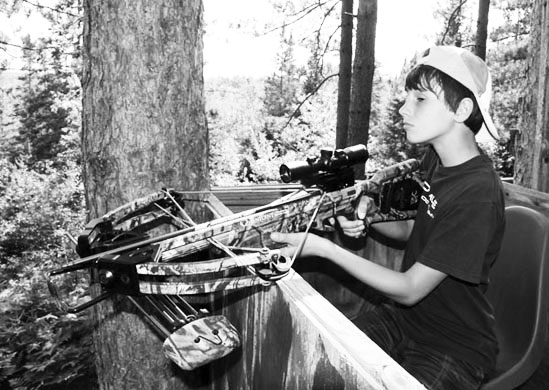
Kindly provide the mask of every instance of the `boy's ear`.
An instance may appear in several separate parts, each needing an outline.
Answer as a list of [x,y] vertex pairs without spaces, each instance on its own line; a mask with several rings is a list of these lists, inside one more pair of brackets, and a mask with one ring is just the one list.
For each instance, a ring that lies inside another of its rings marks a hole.
[[455,113],[456,120],[459,122],[465,122],[469,117],[473,111],[474,105],[474,104],[471,98],[463,98],[460,102],[458,107]]

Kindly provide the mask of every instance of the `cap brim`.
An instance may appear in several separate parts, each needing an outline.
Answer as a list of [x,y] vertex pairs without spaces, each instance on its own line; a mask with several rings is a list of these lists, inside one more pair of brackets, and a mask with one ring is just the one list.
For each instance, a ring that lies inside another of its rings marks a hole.
[[[487,109],[482,106],[484,105],[480,104],[478,105],[484,121],[483,128],[480,129],[479,134],[485,127],[485,129],[492,138],[497,141],[501,138],[500,137],[496,127]],[[480,100],[476,97],[474,98],[477,98],[477,102]]]

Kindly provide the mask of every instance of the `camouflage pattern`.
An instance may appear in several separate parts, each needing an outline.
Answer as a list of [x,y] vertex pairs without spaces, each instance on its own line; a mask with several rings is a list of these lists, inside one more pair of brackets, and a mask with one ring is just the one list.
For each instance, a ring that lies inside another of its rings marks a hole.
[[180,328],[170,335],[163,343],[163,351],[166,356],[184,370],[192,370],[227,355],[236,348],[240,346],[240,337],[238,331],[224,316],[217,315],[204,317],[193,321]]
[[391,209],[389,213],[378,213],[371,215],[373,216],[368,216],[364,219],[365,225],[369,225],[375,223],[388,221],[403,220],[411,219],[415,218],[416,214],[417,214],[417,210],[413,210],[403,211]]
[[377,171],[371,178],[362,182],[362,189],[365,193],[374,194],[378,193],[383,183],[398,178],[403,178],[411,175],[419,169],[419,161],[415,159],[410,159],[403,162],[395,164]]
[[[193,252],[198,248],[205,248],[209,246],[209,240],[214,239],[225,245],[255,247],[271,247],[276,244],[269,238],[272,231],[287,232],[304,231],[315,210],[319,205],[321,193],[318,189],[310,192],[300,191],[284,202],[280,202],[257,209],[252,213],[244,213],[236,214],[231,218],[218,219],[195,226],[194,230],[165,241],[161,243],[162,250],[161,261],[172,261],[177,258]],[[327,219],[338,214],[348,214],[354,210],[352,203],[357,194],[357,187],[353,186],[329,193],[325,197],[312,228],[323,230]]]
[[270,285],[272,283],[255,275],[246,275],[248,276],[218,278],[214,280],[192,281],[181,280],[164,282],[140,281],[139,286],[140,293],[145,294],[178,295],[184,295],[205,294],[220,291],[227,291],[251,287],[258,285]]
[[110,221],[116,224],[121,220],[127,218],[127,216],[147,207],[155,202],[166,199],[166,195],[164,191],[159,191],[152,194],[131,201],[115,209],[108,212],[101,218],[105,221]]
[[232,257],[226,257],[217,259],[202,261],[174,263],[167,263],[149,262],[136,265],[137,273],[141,275],[170,276],[192,275],[217,272],[223,271],[239,267],[245,267],[260,264],[267,264],[272,261],[276,261],[280,255],[280,250],[268,250],[264,252],[249,253]]
[[[336,215],[349,214],[354,211],[353,202],[360,193],[374,194],[378,192],[384,182],[409,175],[418,169],[419,165],[417,160],[411,159],[378,171],[370,180],[360,181],[354,186],[327,193],[320,207],[321,192],[315,189],[311,191],[299,191],[263,207],[197,225],[193,231],[162,242],[162,252],[161,261],[172,261],[177,258],[209,246],[208,239],[214,239],[226,245],[241,246],[271,247],[276,244],[270,240],[270,232],[276,231],[283,232],[290,232],[303,231],[310,220],[316,208],[319,207],[318,214],[313,224],[313,229],[322,230],[326,229],[325,223],[327,219]],[[392,210],[391,212],[371,217],[371,222],[406,219],[414,218],[415,213]]]

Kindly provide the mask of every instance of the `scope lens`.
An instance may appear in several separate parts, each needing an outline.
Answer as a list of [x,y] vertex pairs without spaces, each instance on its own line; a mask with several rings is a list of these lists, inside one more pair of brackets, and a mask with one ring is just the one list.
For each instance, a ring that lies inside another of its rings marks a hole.
[[290,183],[292,180],[291,170],[285,165],[281,165],[279,170],[281,179],[285,183]]

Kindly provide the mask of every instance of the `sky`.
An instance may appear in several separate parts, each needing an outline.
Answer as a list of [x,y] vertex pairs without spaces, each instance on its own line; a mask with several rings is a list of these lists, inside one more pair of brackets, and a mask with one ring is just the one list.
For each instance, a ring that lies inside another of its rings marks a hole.
[[[242,76],[263,77],[272,73],[274,66],[274,61],[280,40],[279,30],[269,33],[264,32],[279,25],[273,21],[273,12],[268,0],[203,0],[205,28],[204,45],[205,77],[226,76]],[[423,50],[432,43],[433,34],[441,29],[432,14],[439,0],[378,0],[378,16],[376,38],[376,59],[380,65],[379,70],[385,74],[398,74],[406,60],[410,60],[418,50]],[[1,32],[7,35],[7,42],[20,44],[19,36],[28,33],[36,37],[47,33],[47,25],[36,13],[29,16],[21,14],[8,18],[0,14]],[[6,58],[12,62],[12,67],[17,67],[17,48],[9,48],[0,51],[0,58]],[[54,6],[57,0],[39,0],[40,5]],[[298,53],[304,63],[307,53]]]
[[[243,75],[261,77],[272,73],[274,60],[280,39],[278,31],[268,34],[256,34],[238,26],[245,22],[262,26],[272,20],[272,10],[269,6],[269,0],[204,0],[206,30],[205,39],[205,76],[232,75]],[[376,32],[376,59],[380,65],[379,70],[386,74],[396,74],[400,71],[405,61],[412,58],[417,50],[421,51],[432,44],[432,36],[441,29],[432,14],[439,0],[378,0],[378,18]]]

